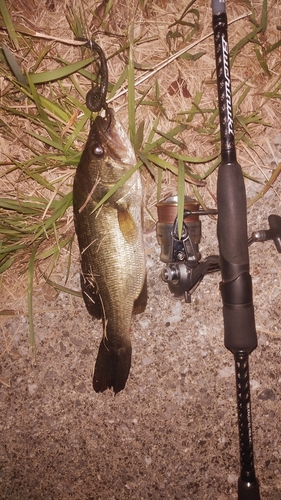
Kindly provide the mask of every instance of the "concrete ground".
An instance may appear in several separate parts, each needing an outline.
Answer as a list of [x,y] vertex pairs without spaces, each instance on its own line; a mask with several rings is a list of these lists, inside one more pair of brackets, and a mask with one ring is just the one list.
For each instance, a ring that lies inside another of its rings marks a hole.
[[[125,390],[115,396],[109,391],[98,395],[92,390],[91,373],[102,332],[101,322],[90,319],[81,299],[62,293],[55,296],[48,285],[34,287],[34,321],[37,349],[37,367],[32,366],[28,344],[28,320],[25,312],[11,317],[1,316],[0,457],[0,500],[146,500],[150,499],[237,500],[237,478],[239,474],[239,453],[233,356],[224,348],[222,314],[218,273],[204,278],[189,304],[174,299],[159,276],[162,264],[159,260],[159,249],[154,232],[145,236],[147,257],[149,296],[146,312],[134,319],[132,328],[133,358],[130,376]],[[281,393],[280,302],[281,257],[271,241],[250,246],[251,268],[259,345],[250,357],[255,462],[262,500],[277,500],[281,498],[281,450],[280,397]],[[279,198],[271,191],[249,210],[249,232],[267,227],[267,215],[280,212]],[[216,222],[204,217],[201,250],[203,256],[217,251]],[[70,287],[79,290],[79,257],[72,263]],[[15,306],[17,299],[10,296],[4,307]]]

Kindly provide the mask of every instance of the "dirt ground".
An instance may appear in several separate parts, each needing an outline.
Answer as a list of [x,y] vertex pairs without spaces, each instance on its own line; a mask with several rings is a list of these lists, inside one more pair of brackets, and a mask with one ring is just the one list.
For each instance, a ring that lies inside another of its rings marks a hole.
[[[191,305],[172,297],[167,286],[160,278],[161,264],[155,230],[145,234],[149,297],[146,311],[133,319],[132,330],[133,355],[131,372],[125,390],[115,396],[109,391],[97,395],[92,388],[91,375],[102,333],[102,324],[89,316],[81,298],[58,292],[40,280],[34,287],[34,323],[37,352],[37,365],[33,364],[30,353],[26,290],[26,277],[11,276],[11,283],[3,285],[1,309],[15,313],[0,316],[0,500],[161,500],[236,500],[239,471],[239,456],[235,382],[233,356],[224,348],[222,306],[219,290],[220,274],[207,275],[193,295]],[[249,248],[258,340],[258,348],[250,355],[250,367],[255,463],[262,500],[280,500],[281,496],[281,342],[280,314],[281,310],[281,258],[272,242],[257,243]],[[252,231],[268,228],[267,218],[270,213],[281,215],[280,196],[281,181],[277,180],[274,185],[248,212],[249,236]],[[217,252],[216,221],[207,217],[202,219],[202,238],[200,249],[203,257]],[[273,167],[281,162],[281,136],[275,131],[269,134],[271,157],[266,152],[260,162]],[[68,286],[76,291],[80,290],[78,246],[75,242]],[[63,285],[68,254],[65,249],[52,278]],[[247,183],[247,196],[255,195],[253,184]]]

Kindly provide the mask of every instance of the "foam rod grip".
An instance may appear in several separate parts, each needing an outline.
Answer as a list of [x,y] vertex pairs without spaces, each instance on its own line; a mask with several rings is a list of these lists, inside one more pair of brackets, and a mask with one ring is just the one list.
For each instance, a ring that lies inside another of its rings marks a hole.
[[247,213],[245,188],[241,166],[236,162],[231,162],[227,163],[222,163],[219,168],[217,192],[218,204],[218,238],[220,249],[221,265],[222,281],[231,281],[237,278],[244,271],[249,271],[248,237],[247,234]]

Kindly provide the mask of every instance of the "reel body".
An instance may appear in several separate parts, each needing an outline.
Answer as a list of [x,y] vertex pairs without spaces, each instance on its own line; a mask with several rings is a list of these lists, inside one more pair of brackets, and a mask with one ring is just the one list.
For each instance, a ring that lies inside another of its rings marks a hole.
[[[180,297],[185,296],[186,302],[191,303],[191,295],[195,290],[205,275],[220,270],[219,255],[211,255],[202,260],[199,246],[201,239],[201,222],[199,217],[205,215],[213,215],[217,214],[217,209],[210,209],[204,210],[199,208],[199,203],[186,195],[184,199],[184,218],[180,239],[178,235],[178,222],[177,218],[178,204],[178,200],[177,196],[170,196],[157,204],[158,221],[156,225],[157,240],[161,248],[160,253],[160,260],[166,264],[161,273],[162,280],[167,283],[170,291],[175,297]],[[273,241],[278,252],[281,253],[281,216],[271,214],[268,219],[270,229],[266,230],[254,231],[248,241],[248,247],[255,242],[263,242],[269,240]]]
[[163,201],[157,204],[158,221],[156,226],[157,240],[161,247],[160,260],[166,264],[162,271],[161,276],[163,280],[167,283],[172,294],[176,297],[180,297],[184,295],[186,302],[191,302],[191,295],[202,279],[205,274],[219,270],[219,256],[209,256],[201,262],[201,255],[199,249],[199,245],[201,238],[201,222],[198,216],[218,213],[216,210],[200,210],[198,202],[185,195],[184,204],[184,219],[180,239],[178,235],[178,224],[177,219],[178,201],[177,196],[170,196]]

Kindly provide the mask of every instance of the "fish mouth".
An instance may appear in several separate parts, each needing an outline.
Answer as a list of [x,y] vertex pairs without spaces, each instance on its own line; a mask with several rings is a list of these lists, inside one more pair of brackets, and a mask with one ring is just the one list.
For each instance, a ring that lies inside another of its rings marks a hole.
[[109,155],[114,159],[133,166],[136,162],[136,158],[131,144],[120,122],[116,118],[114,110],[111,108],[107,108],[105,117],[98,115],[92,126],[92,130],[97,140],[102,147],[107,150]]
[[115,114],[112,108],[107,108],[106,111],[105,117],[98,115],[94,123],[97,127],[98,128],[100,133],[102,134],[106,134],[110,133],[111,127],[112,129],[115,125],[116,120],[115,119]]

